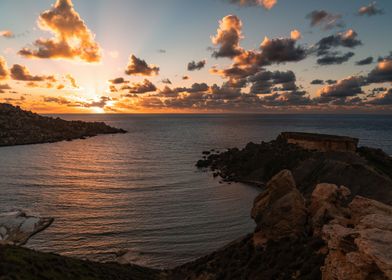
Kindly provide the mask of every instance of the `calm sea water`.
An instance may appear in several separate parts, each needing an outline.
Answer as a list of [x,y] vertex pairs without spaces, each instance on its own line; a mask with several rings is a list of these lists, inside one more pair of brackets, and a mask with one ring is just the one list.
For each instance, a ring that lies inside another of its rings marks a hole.
[[381,148],[392,155],[392,116],[245,115],[67,115],[62,118],[90,121],[104,121],[108,124],[128,130],[128,134],[100,136],[85,140],[47,144],[0,148],[0,212],[18,208],[42,215],[56,217],[52,226],[32,239],[27,246],[35,249],[95,260],[105,261],[113,259],[113,252],[126,249],[131,250],[134,263],[156,267],[174,266],[201,256],[253,230],[254,224],[249,217],[253,199],[260,192],[256,188],[240,184],[219,184],[219,179],[213,179],[210,173],[197,170],[194,165],[203,150],[214,148],[221,150],[235,146],[241,147],[250,141],[259,142],[273,139],[282,131],[304,131],[353,136],[361,139],[361,144]]

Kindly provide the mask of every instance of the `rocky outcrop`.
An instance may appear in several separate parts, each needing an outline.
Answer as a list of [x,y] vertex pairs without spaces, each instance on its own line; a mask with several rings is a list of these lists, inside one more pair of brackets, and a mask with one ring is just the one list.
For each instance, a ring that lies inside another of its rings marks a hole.
[[328,254],[322,271],[324,280],[358,280],[373,279],[377,280],[392,279],[392,207],[379,202],[358,196],[349,205],[348,210],[351,215],[349,219],[335,219],[323,227],[322,232],[323,238],[327,242]]
[[59,118],[44,117],[34,113],[26,111],[8,104],[0,103],[0,146],[7,146],[55,142],[67,140],[82,139],[102,134],[126,133],[126,131],[124,130],[111,127],[101,122],[66,121]]
[[23,245],[34,235],[42,231],[48,227],[52,223],[54,219],[52,218],[29,216],[24,212],[19,210],[17,211],[0,214],[0,245]]
[[328,151],[324,152],[305,149],[297,145],[288,143],[282,137],[270,142],[263,142],[259,144],[250,143],[242,150],[233,148],[219,154],[213,153],[198,162],[197,166],[201,168],[209,167],[216,175],[220,175],[225,181],[238,181],[248,183],[256,183],[261,186],[265,186],[268,181],[276,174],[282,170],[287,169],[291,171],[299,190],[308,200],[316,186],[320,183],[327,183],[348,188],[351,192],[350,200],[357,195],[380,201],[384,203],[392,205],[392,158],[380,150],[361,147],[355,152]]
[[304,234],[307,216],[304,199],[296,187],[294,179],[290,171],[286,170],[283,170],[273,177],[268,183],[264,192],[262,193],[255,199],[253,208],[251,214],[257,225],[256,234],[259,240],[261,236],[268,240],[278,240],[285,237],[296,236],[300,236]]

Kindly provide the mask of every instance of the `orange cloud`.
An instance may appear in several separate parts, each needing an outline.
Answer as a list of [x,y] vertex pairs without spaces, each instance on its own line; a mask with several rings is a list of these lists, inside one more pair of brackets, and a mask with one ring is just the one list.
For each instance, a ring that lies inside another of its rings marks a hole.
[[277,0],[228,0],[232,3],[235,3],[242,6],[246,6],[244,5],[250,6],[259,5],[263,7],[268,10],[272,9],[277,3]]
[[48,58],[79,59],[90,63],[95,62],[99,62],[101,59],[101,50],[99,45],[94,40],[94,36],[80,16],[74,9],[71,0],[58,0],[51,9],[44,12],[39,16],[38,24],[41,29],[49,31],[53,33],[55,37],[48,39],[39,39],[34,42],[36,49],[31,49],[25,48],[19,51],[19,54],[28,58]]
[[24,81],[35,82],[39,82],[44,81],[46,80],[51,82],[55,82],[57,80],[52,76],[45,76],[31,75],[29,69],[25,66],[17,64],[16,64],[12,66],[11,71],[11,77],[15,80]]
[[8,78],[9,74],[9,72],[7,64],[5,60],[1,55],[0,58],[0,80],[3,80]]
[[302,38],[302,35],[300,31],[296,29],[295,29],[291,31],[291,39],[296,41]]
[[143,60],[138,58],[134,55],[131,55],[129,63],[125,71],[126,74],[129,75],[150,76],[158,75],[159,73],[160,68],[154,65],[149,65]]
[[2,30],[4,31],[0,31],[0,37],[11,38],[15,37],[14,36],[13,32],[8,30]]
[[75,79],[71,74],[67,74],[65,77],[69,80],[73,88],[79,88],[79,87]]

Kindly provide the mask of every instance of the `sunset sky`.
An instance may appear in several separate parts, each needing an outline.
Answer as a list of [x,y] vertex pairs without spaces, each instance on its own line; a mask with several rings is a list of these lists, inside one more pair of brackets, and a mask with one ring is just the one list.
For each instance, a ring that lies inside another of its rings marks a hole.
[[294,112],[392,112],[392,39],[390,27],[392,23],[392,1],[330,0],[147,0],[0,0],[0,101],[14,104],[41,113],[129,113],[248,112],[271,113]]

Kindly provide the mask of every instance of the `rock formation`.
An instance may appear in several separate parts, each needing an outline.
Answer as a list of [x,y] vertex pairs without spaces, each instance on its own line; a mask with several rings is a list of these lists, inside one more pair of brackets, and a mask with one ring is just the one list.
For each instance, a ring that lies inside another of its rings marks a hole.
[[79,121],[66,121],[59,118],[44,117],[34,113],[26,111],[8,104],[0,103],[0,146],[7,146],[56,142],[65,140],[82,139],[102,134],[126,133],[125,130],[114,128],[109,126],[104,123],[96,122],[92,123]]
[[53,222],[53,218],[37,217],[32,216],[28,216],[25,212],[19,210],[17,211],[1,214],[0,215],[0,245],[8,244],[11,245],[24,245],[32,236],[45,229]]

